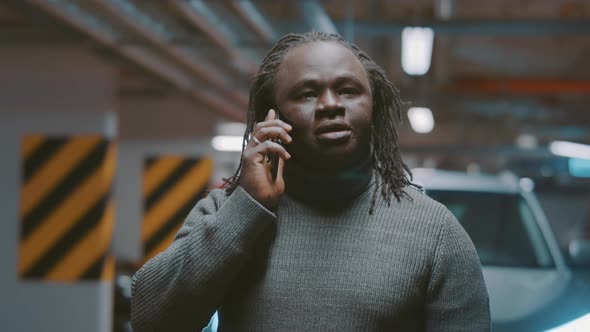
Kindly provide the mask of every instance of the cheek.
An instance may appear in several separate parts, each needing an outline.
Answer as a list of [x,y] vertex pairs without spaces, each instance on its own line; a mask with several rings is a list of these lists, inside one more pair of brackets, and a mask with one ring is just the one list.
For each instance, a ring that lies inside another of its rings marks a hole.
[[371,128],[372,120],[372,104],[370,100],[366,100],[358,103],[355,108],[356,111],[352,113],[351,120],[357,128],[365,132]]
[[282,113],[285,119],[283,120],[293,126],[293,131],[299,131],[304,130],[310,126],[313,115],[313,113],[306,110],[306,108],[300,105],[288,107]]

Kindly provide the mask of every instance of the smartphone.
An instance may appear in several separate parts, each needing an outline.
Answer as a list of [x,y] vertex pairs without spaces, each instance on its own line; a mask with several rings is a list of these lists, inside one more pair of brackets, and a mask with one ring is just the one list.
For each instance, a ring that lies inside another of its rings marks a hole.
[[[279,165],[279,160],[280,158],[278,154],[270,154],[269,159],[271,175],[274,182],[275,181],[277,177]],[[276,119],[280,119],[280,114],[276,108],[275,109]],[[282,145],[282,140],[278,137],[275,141],[275,142],[281,145]]]

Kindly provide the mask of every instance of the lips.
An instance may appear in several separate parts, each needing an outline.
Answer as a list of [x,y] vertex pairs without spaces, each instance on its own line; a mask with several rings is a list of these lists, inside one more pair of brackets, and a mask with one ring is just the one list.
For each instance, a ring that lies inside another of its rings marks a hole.
[[351,132],[351,128],[346,122],[340,121],[331,121],[323,123],[316,129],[314,133],[320,140],[325,141],[334,141],[346,139],[350,136]]

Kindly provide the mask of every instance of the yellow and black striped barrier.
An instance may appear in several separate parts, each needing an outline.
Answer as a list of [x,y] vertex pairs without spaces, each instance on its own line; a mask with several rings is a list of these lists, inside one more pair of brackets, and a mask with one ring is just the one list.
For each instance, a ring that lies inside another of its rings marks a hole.
[[20,215],[21,219],[18,268],[19,277],[27,279],[40,279],[54,281],[74,281],[82,279],[99,280],[112,280],[114,276],[114,260],[108,254],[114,223],[114,206],[111,195],[116,160],[115,145],[101,136],[94,135],[65,137],[55,137],[43,135],[30,135],[22,138],[22,165]]
[[149,259],[167,248],[173,241],[174,237],[188,214],[197,201],[206,194],[207,186],[212,174],[212,160],[207,158],[198,159],[181,156],[160,156],[148,158],[145,163],[143,185],[144,214],[142,223],[141,236],[145,260]]

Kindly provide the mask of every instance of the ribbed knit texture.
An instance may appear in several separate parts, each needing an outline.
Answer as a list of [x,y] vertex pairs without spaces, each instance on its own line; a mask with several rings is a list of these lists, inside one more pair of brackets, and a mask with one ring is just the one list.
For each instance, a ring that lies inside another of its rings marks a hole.
[[132,324],[135,331],[200,331],[215,310],[220,309],[220,331],[490,331],[490,319],[488,298],[474,246],[461,226],[446,208],[413,188],[405,189],[410,197],[389,205],[379,198],[373,215],[368,215],[368,211],[373,190],[369,188],[350,204],[331,210],[314,208],[283,194],[275,215],[260,205],[239,187],[229,198],[220,190],[213,191],[193,209],[171,247],[145,264],[134,276],[132,287]]

